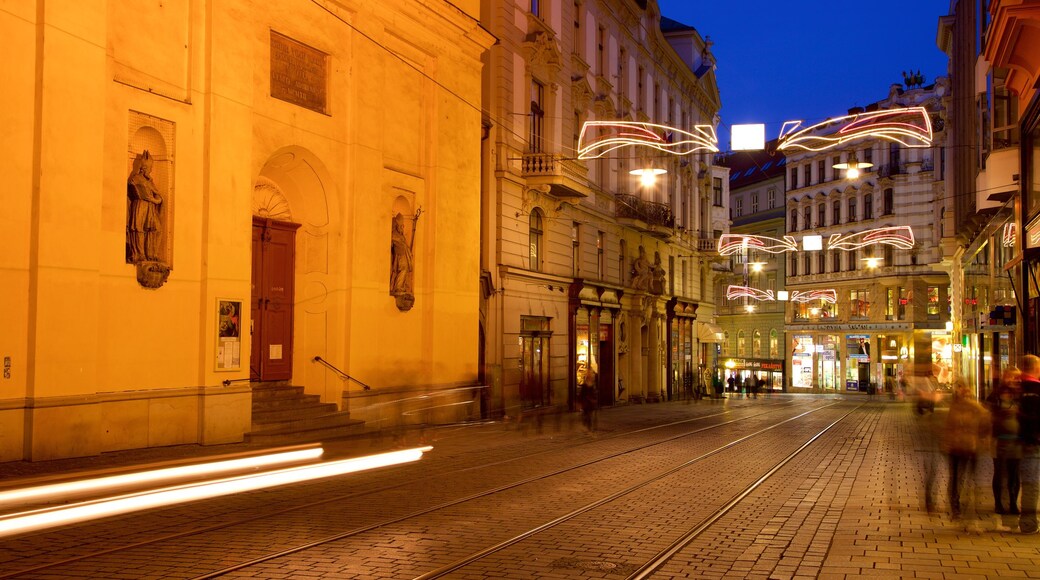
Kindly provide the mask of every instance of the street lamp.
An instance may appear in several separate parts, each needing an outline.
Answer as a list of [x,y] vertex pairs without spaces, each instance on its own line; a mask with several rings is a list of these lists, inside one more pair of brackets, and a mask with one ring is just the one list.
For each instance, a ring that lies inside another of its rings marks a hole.
[[849,161],[841,163],[835,164],[832,166],[837,169],[842,169],[846,170],[846,179],[857,179],[860,175],[860,170],[874,166],[871,162],[859,162],[856,157],[855,153],[851,153],[848,160]]
[[656,183],[657,175],[667,174],[667,170],[662,168],[643,168],[641,169],[635,169],[630,171],[630,174],[638,176],[641,186],[648,189],[653,187]]

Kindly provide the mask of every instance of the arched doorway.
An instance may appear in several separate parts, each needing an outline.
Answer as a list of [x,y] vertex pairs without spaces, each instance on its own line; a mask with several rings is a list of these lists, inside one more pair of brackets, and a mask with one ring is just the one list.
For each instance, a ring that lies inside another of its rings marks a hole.
[[329,244],[334,232],[331,218],[338,204],[333,183],[322,162],[309,151],[301,147],[291,146],[275,151],[262,167],[254,185],[252,208],[251,320],[250,329],[251,342],[250,375],[253,380],[272,381],[290,380],[311,392],[319,392],[327,402],[337,400],[341,390],[338,382],[328,383],[322,370],[306,363],[315,356],[336,360],[340,358],[328,350],[330,342],[339,342],[339,338],[329,331],[338,325],[332,324],[328,291],[337,273],[332,257],[338,250]]

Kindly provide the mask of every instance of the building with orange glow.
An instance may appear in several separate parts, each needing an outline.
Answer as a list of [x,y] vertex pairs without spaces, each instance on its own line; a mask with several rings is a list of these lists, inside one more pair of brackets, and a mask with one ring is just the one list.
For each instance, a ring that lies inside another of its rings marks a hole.
[[[148,3],[6,3],[0,10],[0,31],[6,40],[0,157],[7,183],[0,229],[0,358],[0,461],[66,457],[150,446],[239,442],[251,428],[251,380],[297,384],[309,394],[377,428],[402,419],[386,416],[384,401],[478,384],[481,57],[494,40],[480,25],[477,1],[310,1],[201,3],[174,0]],[[351,378],[315,362],[317,356]]]

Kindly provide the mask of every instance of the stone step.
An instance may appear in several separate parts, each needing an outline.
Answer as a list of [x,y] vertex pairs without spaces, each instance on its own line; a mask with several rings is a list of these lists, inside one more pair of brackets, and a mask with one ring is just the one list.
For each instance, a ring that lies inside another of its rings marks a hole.
[[365,430],[363,421],[349,418],[346,413],[336,413],[326,416],[300,421],[290,421],[274,426],[266,426],[262,429],[245,434],[245,442],[259,444],[281,444],[307,442],[314,442],[363,434]]
[[283,406],[263,406],[259,408],[254,404],[254,409],[252,413],[252,422],[254,426],[273,422],[306,418],[333,413],[337,411],[337,406],[333,403],[323,403],[316,400],[306,405]]
[[278,409],[282,410],[300,407],[309,407],[320,403],[320,395],[300,394],[292,398],[284,397],[286,398],[253,399],[252,408],[253,413],[261,412],[267,410],[271,410]]

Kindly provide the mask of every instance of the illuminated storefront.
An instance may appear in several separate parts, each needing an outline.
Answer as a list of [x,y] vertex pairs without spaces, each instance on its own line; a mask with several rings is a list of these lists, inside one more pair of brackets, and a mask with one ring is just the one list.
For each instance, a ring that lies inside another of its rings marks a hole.
[[615,328],[620,308],[619,294],[617,290],[575,282],[571,288],[571,306],[573,330],[570,351],[572,355],[572,371],[569,383],[570,397],[569,406],[573,409],[579,406],[583,387],[590,387],[596,394],[596,401],[599,406],[609,406],[615,404],[617,397],[617,351],[615,337]]

